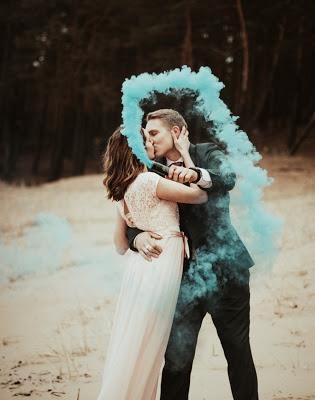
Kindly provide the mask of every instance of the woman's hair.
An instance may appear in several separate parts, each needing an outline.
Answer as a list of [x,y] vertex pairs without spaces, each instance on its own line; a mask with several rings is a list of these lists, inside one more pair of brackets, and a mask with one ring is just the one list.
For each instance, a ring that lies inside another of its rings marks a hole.
[[103,180],[103,183],[107,190],[107,198],[117,201],[122,200],[128,187],[135,179],[139,173],[143,172],[145,166],[137,158],[132,152],[128,144],[127,139],[124,135],[121,134],[121,130],[122,126],[119,126],[114,132],[109,139],[107,146],[102,158],[102,163],[105,176]]

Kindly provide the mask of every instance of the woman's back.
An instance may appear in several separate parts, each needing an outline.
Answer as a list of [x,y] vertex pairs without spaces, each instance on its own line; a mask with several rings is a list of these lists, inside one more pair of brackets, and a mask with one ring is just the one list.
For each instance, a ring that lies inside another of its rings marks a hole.
[[[156,190],[160,176],[152,172],[144,172],[139,174],[135,180],[130,184],[126,192],[123,200],[118,202],[120,212],[130,227],[136,227],[144,231],[162,232],[169,231],[179,231],[179,215],[177,203],[164,200],[157,197]],[[126,213],[126,209],[124,206],[124,200],[130,213]]]

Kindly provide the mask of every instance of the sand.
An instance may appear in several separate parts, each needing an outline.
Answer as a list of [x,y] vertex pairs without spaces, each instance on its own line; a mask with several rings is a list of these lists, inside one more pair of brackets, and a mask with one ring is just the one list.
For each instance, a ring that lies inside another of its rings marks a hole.
[[[57,397],[71,400],[80,399],[84,400],[95,399],[100,388],[103,367],[119,285],[124,268],[124,257],[115,254],[111,241],[115,211],[111,202],[105,199],[100,174],[66,179],[37,187],[9,186],[0,182],[1,206],[1,237],[0,246],[1,266],[0,293],[1,322],[0,335],[1,341],[0,400],[27,396],[32,398],[51,399]],[[264,157],[262,164],[275,179],[274,185],[266,189],[264,198],[268,207],[284,219],[284,229],[280,244],[280,251],[270,274],[262,274],[258,265],[252,269],[251,284],[251,344],[258,375],[260,400],[315,399],[315,319],[315,258],[314,251],[315,235],[314,220],[315,202],[314,159],[299,157],[289,158],[284,156]],[[192,374],[190,400],[227,400],[232,398],[227,377],[225,358],[210,317],[206,317],[201,328]]]

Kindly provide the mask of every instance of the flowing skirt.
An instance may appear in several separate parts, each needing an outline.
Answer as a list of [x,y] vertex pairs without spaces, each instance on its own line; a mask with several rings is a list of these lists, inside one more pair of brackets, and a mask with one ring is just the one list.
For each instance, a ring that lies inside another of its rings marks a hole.
[[151,262],[146,261],[137,253],[129,250],[126,254],[126,270],[124,274],[115,312],[111,335],[108,347],[101,390],[97,400],[155,400],[156,396],[159,376],[171,328],[181,281],[184,252],[183,249],[184,245],[181,237],[168,237],[164,237],[158,242],[164,250],[158,258],[153,258]]

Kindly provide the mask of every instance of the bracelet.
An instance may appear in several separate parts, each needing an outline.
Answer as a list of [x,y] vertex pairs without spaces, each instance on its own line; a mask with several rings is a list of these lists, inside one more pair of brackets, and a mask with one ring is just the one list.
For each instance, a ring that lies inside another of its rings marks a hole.
[[196,172],[197,172],[198,176],[196,180],[193,182],[191,183],[196,183],[201,179],[202,175],[201,170],[197,168],[192,167],[188,168]]

